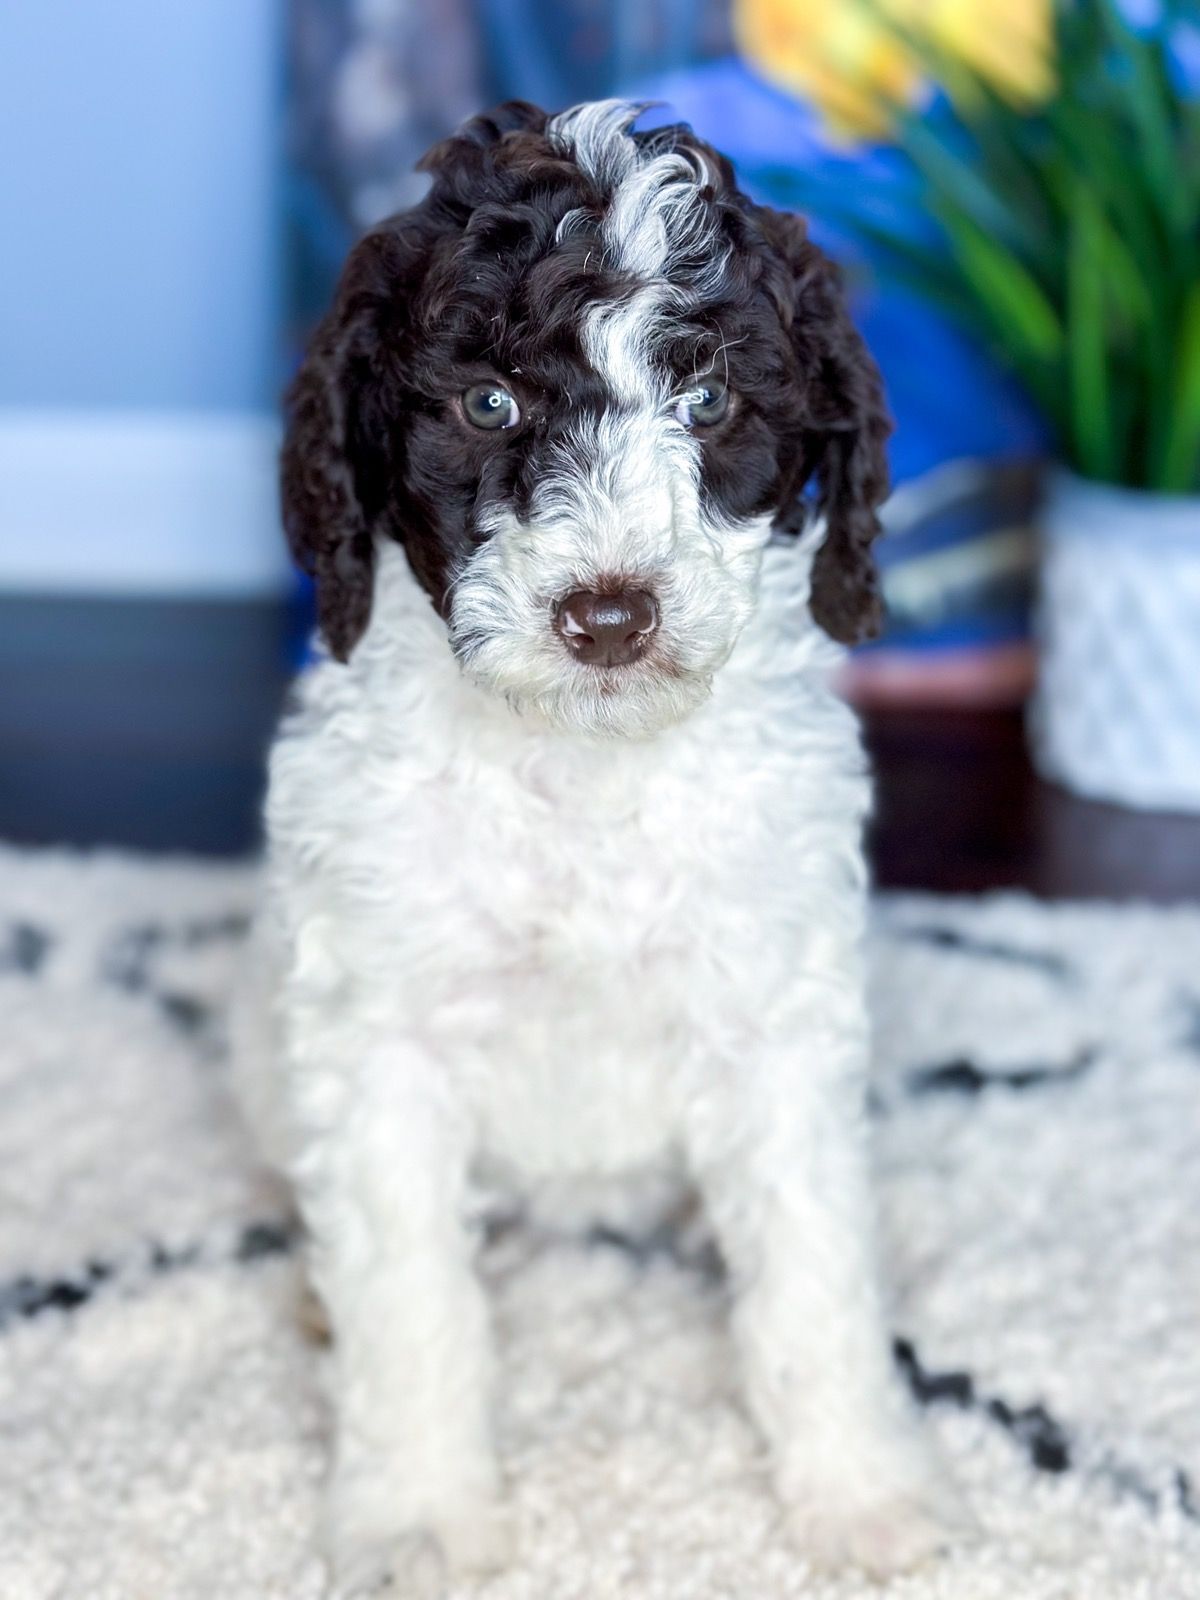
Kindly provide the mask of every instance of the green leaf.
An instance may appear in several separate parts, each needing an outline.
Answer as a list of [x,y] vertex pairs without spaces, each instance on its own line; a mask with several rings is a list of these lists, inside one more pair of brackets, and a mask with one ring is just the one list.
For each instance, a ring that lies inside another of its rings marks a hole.
[[899,117],[904,147],[928,185],[933,198],[942,198],[970,219],[978,229],[1018,247],[1026,259],[1041,260],[1054,242],[1040,236],[1030,217],[1018,206],[1010,204],[1005,194],[990,187],[977,169],[977,151],[961,155],[924,125],[919,115],[901,113]]
[[1179,233],[1186,224],[1186,195],[1178,167],[1172,116],[1172,98],[1158,55],[1162,47],[1142,39],[1126,21],[1114,0],[1095,0],[1113,49],[1117,52],[1119,67],[1110,66],[1109,71],[1125,90],[1125,104],[1137,135],[1145,164],[1145,172],[1153,184],[1163,217],[1168,220],[1174,233]]
[[1107,481],[1116,473],[1109,433],[1109,416],[1104,285],[1102,275],[1103,219],[1090,190],[1081,185],[1076,192],[1068,239],[1067,308],[1068,371],[1071,403],[1072,439],[1079,467],[1086,476]]
[[1052,362],[1062,350],[1063,332],[1057,313],[1035,278],[1012,252],[1004,248],[966,219],[947,210],[939,214],[961,268],[975,295],[987,308],[994,332],[1011,337],[1017,350],[1036,362]]
[[1176,355],[1176,379],[1172,392],[1162,467],[1157,486],[1165,491],[1184,493],[1200,489],[1200,283],[1193,283],[1182,316]]
[[1104,269],[1105,289],[1125,331],[1148,333],[1154,323],[1156,310],[1145,275],[1121,233],[1115,228],[1105,212],[1101,200],[1097,197],[1091,201]]

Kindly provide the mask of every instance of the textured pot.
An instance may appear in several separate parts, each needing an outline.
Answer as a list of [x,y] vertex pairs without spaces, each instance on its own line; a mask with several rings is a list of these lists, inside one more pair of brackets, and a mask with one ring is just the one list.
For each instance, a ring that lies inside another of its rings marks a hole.
[[1042,562],[1037,627],[1040,649],[1039,681],[1030,708],[1030,736],[1035,763],[1042,775],[1088,797],[1146,809],[1200,811],[1200,497],[1170,496],[1094,483],[1060,472],[1051,477],[1042,518]]

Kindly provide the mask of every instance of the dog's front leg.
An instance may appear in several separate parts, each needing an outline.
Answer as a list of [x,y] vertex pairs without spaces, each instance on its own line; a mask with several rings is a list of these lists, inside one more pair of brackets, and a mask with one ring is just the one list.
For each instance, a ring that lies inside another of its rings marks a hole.
[[462,1212],[470,1147],[467,1129],[443,1076],[420,1049],[390,1042],[359,1049],[343,1073],[310,1074],[299,1108],[308,1131],[297,1169],[301,1205],[311,1237],[313,1280],[330,1319],[337,1444],[327,1503],[327,1543],[341,1587],[350,1593],[391,1578],[403,1592],[439,1593],[445,1571],[474,1571],[504,1564],[511,1544],[489,1427],[491,1352],[487,1310]]
[[688,1138],[694,1171],[731,1275],[734,1331],[749,1407],[771,1446],[778,1489],[796,1545],[816,1567],[853,1565],[881,1576],[914,1565],[966,1529],[968,1521],[918,1423],[893,1369],[875,1260],[863,1101],[866,1034],[854,997],[812,995],[772,1026],[773,1040],[736,1065],[714,1069],[693,1097]]

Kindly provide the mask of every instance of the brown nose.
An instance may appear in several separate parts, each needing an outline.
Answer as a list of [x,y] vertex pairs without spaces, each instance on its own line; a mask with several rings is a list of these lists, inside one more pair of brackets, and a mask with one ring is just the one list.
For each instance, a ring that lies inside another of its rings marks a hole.
[[652,594],[639,590],[604,595],[580,591],[567,596],[556,607],[554,624],[567,647],[580,662],[599,667],[612,667],[631,662],[639,656],[658,625],[658,609]]

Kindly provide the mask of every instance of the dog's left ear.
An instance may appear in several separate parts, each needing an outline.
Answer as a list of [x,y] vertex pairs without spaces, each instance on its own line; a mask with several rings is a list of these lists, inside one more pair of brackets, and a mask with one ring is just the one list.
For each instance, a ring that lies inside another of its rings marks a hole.
[[810,482],[816,483],[815,505],[827,528],[813,561],[810,606],[814,618],[832,637],[850,644],[879,633],[884,612],[871,545],[881,530],[877,510],[889,488],[886,442],[892,430],[878,369],[849,318],[838,268],[808,239],[802,218],[762,207],[754,213],[782,271],[768,277],[782,321],[800,365],[805,385],[795,468],[784,473],[781,517],[793,512],[797,498]]

